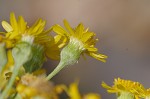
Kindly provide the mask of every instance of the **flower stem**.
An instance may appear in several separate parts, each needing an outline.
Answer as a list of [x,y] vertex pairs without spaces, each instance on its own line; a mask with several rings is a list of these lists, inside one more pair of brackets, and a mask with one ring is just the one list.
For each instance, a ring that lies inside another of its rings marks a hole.
[[20,67],[16,65],[14,69],[11,77],[6,87],[2,93],[0,99],[5,99],[6,97],[13,85],[16,77],[18,75],[19,69],[18,67]]
[[59,71],[63,69],[66,65],[61,62],[60,62],[56,68],[45,78],[48,80],[49,80],[56,75]]
[[46,79],[49,80],[53,77],[62,69],[66,66],[72,65],[76,63],[78,62],[76,61],[78,61],[83,50],[79,48],[81,47],[80,46],[75,44],[71,42],[69,42],[69,44],[63,48],[60,54],[60,62],[56,68],[55,67],[54,71],[51,71],[53,72],[49,74]]
[[7,95],[12,87],[14,83],[15,79],[19,72],[21,66],[25,63],[30,60],[32,56],[32,52],[31,45],[28,44],[30,43],[25,42],[22,42],[18,43],[12,50],[12,54],[14,59],[15,65],[14,63],[14,68],[12,74],[12,75],[6,87],[2,93],[2,96],[1,94],[0,99],[6,99]]
[[18,94],[17,94],[14,99],[22,99],[22,97]]

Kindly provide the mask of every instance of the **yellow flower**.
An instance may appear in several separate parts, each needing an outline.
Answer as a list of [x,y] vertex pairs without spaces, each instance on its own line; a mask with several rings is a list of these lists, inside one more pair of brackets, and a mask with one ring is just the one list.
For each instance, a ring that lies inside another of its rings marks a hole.
[[31,74],[27,74],[21,77],[21,82],[17,85],[16,89],[19,95],[22,95],[20,96],[24,99],[33,99],[31,98],[35,99],[33,98],[48,99],[57,99],[57,97],[55,93],[53,93],[53,85],[42,77],[37,77]]
[[24,36],[30,37],[34,39],[33,43],[36,44],[43,46],[45,51],[46,56],[47,56],[52,59],[58,59],[59,57],[59,50],[58,45],[59,47],[58,41],[56,44],[55,40],[49,33],[51,30],[51,28],[47,30],[44,30],[46,23],[47,22],[41,19],[38,19],[30,28],[27,24],[27,23],[21,15],[20,17],[19,15],[18,20],[17,20],[13,12],[12,14],[11,12],[10,17],[10,25],[8,22],[4,21],[2,21],[2,25],[4,29],[5,29],[7,33],[3,33],[2,40],[7,43],[6,44],[7,48],[11,48],[12,47],[17,43],[22,40]]
[[65,43],[69,43],[61,50],[60,57],[60,61],[57,67],[47,76],[47,80],[49,80],[53,77],[64,68],[67,66],[72,65],[76,63],[78,63],[78,61],[81,55],[83,55],[85,53],[103,62],[105,62],[107,57],[106,55],[98,54],[97,50],[99,49],[95,48],[95,44],[97,40],[98,39],[94,39],[95,33],[91,32],[89,32],[87,28],[85,31],[83,24],[79,24],[75,29],[72,29],[69,24],[66,20],[64,20],[64,24],[67,30],[67,31],[60,26],[58,25],[54,25],[52,30],[58,34],[58,36],[56,36],[58,42],[61,38],[63,41],[64,42],[60,44],[61,47],[65,45]]
[[63,90],[66,92],[69,97],[69,99],[100,99],[100,95],[95,93],[91,93],[87,94],[82,97],[82,96],[79,91],[78,86],[78,81],[75,82],[70,84],[70,86],[68,87],[65,85],[59,85],[55,86],[56,92],[60,94]]
[[124,94],[122,95],[127,95],[132,97],[136,97],[134,98],[138,99],[138,95],[133,93],[135,93],[135,91],[145,88],[143,86],[143,85],[138,82],[134,82],[129,80],[124,80],[119,78],[114,80],[114,85],[112,87],[107,85],[106,83],[102,82],[102,87],[106,88],[107,90],[107,92],[112,93],[117,93],[119,95]]
[[107,57],[108,56],[104,55],[98,53],[98,49],[95,46],[95,44],[98,39],[94,39],[95,33],[88,31],[88,29],[85,29],[83,25],[84,24],[79,24],[75,29],[71,28],[69,24],[65,19],[64,22],[65,28],[68,30],[63,29],[62,27],[58,25],[54,25],[53,27],[53,31],[57,33],[58,34],[57,39],[60,38],[60,39],[62,38],[64,39],[64,43],[62,43],[62,46],[68,41],[73,44],[77,46],[80,49],[78,50],[82,50],[82,52],[85,52],[81,54],[87,53],[86,54],[91,56],[103,62],[107,61],[105,60]]

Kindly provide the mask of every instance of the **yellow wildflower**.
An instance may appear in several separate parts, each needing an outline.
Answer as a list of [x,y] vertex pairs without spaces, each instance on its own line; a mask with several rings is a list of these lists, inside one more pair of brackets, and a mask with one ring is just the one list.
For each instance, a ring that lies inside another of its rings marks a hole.
[[[28,36],[33,38],[34,40],[34,44],[37,44],[43,46],[45,51],[46,56],[47,56],[52,59],[58,59],[59,54],[59,50],[58,46],[59,44],[55,42],[55,39],[48,33],[51,31],[51,27],[49,30],[44,30],[46,23],[47,22],[41,19],[38,19],[30,28],[27,24],[27,23],[21,15],[20,17],[19,15],[18,20],[17,20],[13,12],[12,14],[11,12],[10,17],[10,25],[8,22],[4,21],[2,21],[2,25],[4,29],[5,29],[7,33],[3,33],[4,37],[3,35],[3,41],[7,43],[6,44],[7,48],[13,47],[14,45],[20,41],[21,41],[21,40],[24,36]],[[55,55],[54,53],[55,51]]]
[[20,96],[24,99],[31,99],[37,97],[35,98],[46,99],[57,99],[57,95],[56,97],[55,93],[53,93],[53,86],[50,82],[46,81],[43,77],[37,77],[31,74],[27,74],[23,76],[22,75],[20,83],[18,84],[16,88],[19,95],[22,95]]
[[[140,89],[144,88],[143,85],[138,82],[134,82],[129,80],[124,80],[119,78],[114,80],[114,85],[112,87],[107,85],[106,83],[102,82],[102,86],[107,89],[107,92],[112,93],[117,93],[118,96],[124,95],[122,96],[136,97],[134,98],[138,99],[138,95],[137,94],[133,94],[136,90],[140,90]],[[129,98],[127,99],[131,99],[133,98]]]
[[78,87],[78,81],[75,82],[70,84],[69,88],[65,85],[59,85],[55,86],[56,92],[59,93],[60,93],[64,90],[67,94],[69,97],[69,99],[100,99],[100,95],[95,93],[90,93],[83,96],[80,94]]
[[53,27],[53,31],[55,32],[59,35],[58,38],[64,38],[64,43],[68,42],[67,41],[71,42],[71,43],[76,45],[80,50],[88,55],[89,55],[103,62],[107,61],[105,60],[107,57],[108,56],[104,55],[98,53],[98,49],[95,46],[95,44],[98,39],[94,39],[95,33],[88,31],[88,29],[85,29],[82,23],[78,25],[75,29],[71,28],[69,24],[65,19],[64,22],[65,28],[68,30],[63,29],[60,25],[54,25]]
[[95,33],[91,32],[89,32],[87,28],[85,31],[83,24],[79,24],[75,29],[72,29],[69,24],[66,20],[64,20],[64,24],[67,30],[67,31],[60,26],[58,25],[54,25],[53,27],[53,31],[57,33],[59,35],[55,38],[57,38],[57,40],[63,39],[63,43],[60,46],[62,47],[68,40],[68,44],[61,50],[60,57],[60,61],[57,67],[47,76],[47,80],[49,80],[53,77],[60,71],[67,66],[72,65],[78,62],[79,59],[81,55],[83,55],[85,53],[103,62],[105,62],[107,57],[106,55],[98,54],[97,50],[99,49],[95,48],[95,44],[97,40],[98,39],[94,39]]

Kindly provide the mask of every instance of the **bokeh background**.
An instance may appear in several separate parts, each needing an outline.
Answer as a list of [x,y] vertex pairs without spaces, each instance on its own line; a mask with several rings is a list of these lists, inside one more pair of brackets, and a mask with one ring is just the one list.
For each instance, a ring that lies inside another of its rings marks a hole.
[[[80,83],[79,85],[81,93],[94,92],[100,93],[103,99],[115,99],[115,95],[107,94],[106,90],[100,86],[101,82],[104,81],[112,86],[113,79],[119,77],[125,79],[129,79],[134,81],[138,81],[145,85],[146,87],[150,87],[150,60],[149,62],[150,56],[150,0],[0,0],[0,21],[5,20],[9,21],[9,13],[14,11],[16,15],[22,15],[26,20],[30,24],[31,24],[40,17],[47,20],[47,28],[57,23],[63,26],[63,19],[67,19],[74,28],[78,23],[82,22],[85,26],[90,28],[91,31],[95,32],[99,41],[96,46],[99,48],[99,52],[108,55],[107,63],[103,63],[90,57],[85,60],[81,57],[78,64],[73,65],[75,66],[70,66],[61,71],[59,74],[52,79],[56,84],[64,83],[69,84],[76,79],[80,79]],[[45,66],[49,72],[54,69],[58,62],[50,61],[45,64]],[[3,30],[1,26],[0,29]]]

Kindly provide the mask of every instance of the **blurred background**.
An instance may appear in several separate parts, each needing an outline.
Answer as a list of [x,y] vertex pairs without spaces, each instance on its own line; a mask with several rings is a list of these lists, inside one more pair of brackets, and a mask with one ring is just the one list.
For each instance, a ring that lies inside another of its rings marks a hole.
[[[81,93],[95,92],[100,93],[103,99],[115,99],[115,95],[107,94],[106,90],[101,87],[101,82],[104,81],[112,86],[113,79],[119,77],[125,79],[129,79],[134,81],[138,81],[143,84],[147,87],[150,87],[150,77],[149,79],[150,71],[150,60],[149,62],[150,56],[150,0],[12,0],[0,0],[0,21],[5,20],[9,21],[9,16],[10,12],[15,12],[16,15],[22,15],[26,20],[29,24],[31,24],[40,17],[47,21],[47,28],[57,23],[63,26],[63,19],[67,19],[70,23],[73,28],[80,22],[84,23],[85,27],[89,27],[91,31],[95,32],[99,41],[96,46],[99,48],[99,52],[109,56],[106,63],[103,63],[99,61],[87,56],[87,58],[85,61],[81,56],[79,63],[64,69],[56,76],[52,80],[57,84],[64,83],[69,84],[77,79],[81,79],[80,80],[79,88]],[[45,64],[45,66],[50,73],[56,66],[58,62],[50,61]]]

